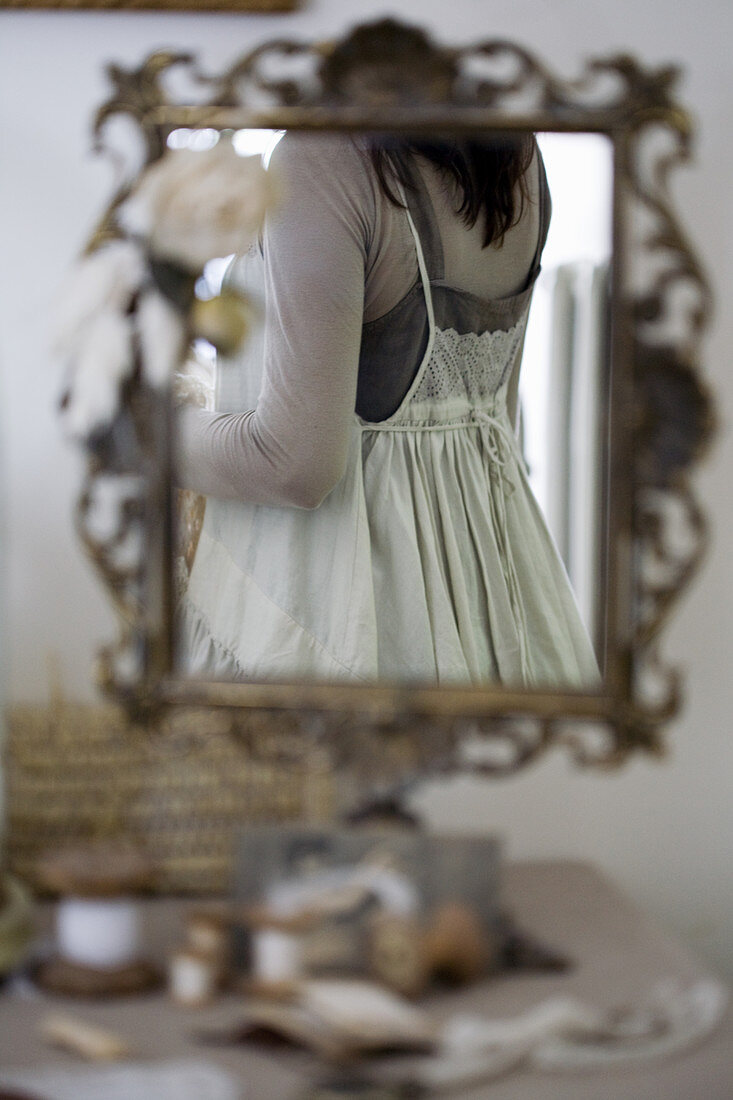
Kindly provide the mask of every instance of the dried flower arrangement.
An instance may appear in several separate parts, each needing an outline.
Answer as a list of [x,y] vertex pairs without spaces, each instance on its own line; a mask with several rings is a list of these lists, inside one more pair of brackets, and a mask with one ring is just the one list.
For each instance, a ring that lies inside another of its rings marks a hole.
[[67,434],[83,443],[109,428],[119,407],[121,386],[137,372],[154,390],[165,391],[195,338],[202,337],[227,354],[237,349],[247,332],[250,308],[241,296],[229,290],[207,301],[196,297],[196,285],[208,260],[247,251],[256,240],[275,189],[258,156],[240,157],[225,134],[208,150],[170,149],[147,169],[116,212],[117,236],[80,258],[68,279],[56,307],[54,350],[67,366],[68,380],[62,406]]

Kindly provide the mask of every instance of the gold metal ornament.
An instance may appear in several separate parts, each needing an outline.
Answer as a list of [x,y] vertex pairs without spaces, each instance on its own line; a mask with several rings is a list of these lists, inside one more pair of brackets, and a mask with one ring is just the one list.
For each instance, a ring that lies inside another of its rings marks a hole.
[[193,337],[204,339],[214,346],[220,355],[231,356],[240,348],[253,324],[254,313],[252,305],[236,292],[229,289],[224,289],[218,296],[208,299],[197,299],[193,304],[190,319]]

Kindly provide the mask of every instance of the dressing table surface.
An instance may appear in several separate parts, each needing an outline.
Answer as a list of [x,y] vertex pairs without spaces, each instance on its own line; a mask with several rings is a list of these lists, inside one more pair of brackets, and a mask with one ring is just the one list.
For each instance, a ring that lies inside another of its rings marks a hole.
[[[592,866],[574,861],[508,864],[503,871],[503,904],[523,930],[575,961],[570,970],[560,974],[517,973],[504,975],[459,992],[431,996],[429,1004],[437,1017],[444,1018],[458,1011],[500,1017],[518,1014],[553,996],[571,995],[600,1008],[644,1003],[656,983],[672,978],[687,984],[706,975],[707,971],[674,936],[661,929]],[[0,1067],[78,1066],[76,1058],[45,1046],[37,1031],[43,1017],[58,1010],[116,1031],[132,1044],[138,1060],[192,1058],[225,1067],[243,1080],[245,1100],[290,1100],[303,1095],[308,1082],[324,1076],[310,1055],[287,1050],[269,1051],[253,1046],[219,1048],[199,1046],[191,1037],[198,1028],[237,1023],[238,1001],[231,995],[207,1009],[188,1009],[173,1005],[163,993],[100,1003],[73,1001],[15,987],[0,994]],[[718,1028],[695,1046],[660,1059],[603,1070],[560,1071],[518,1070],[499,1080],[449,1094],[467,1100],[589,1100],[733,1100],[733,1015],[729,1009]],[[145,902],[148,953],[161,959],[181,941],[184,912],[200,903],[168,899]]]

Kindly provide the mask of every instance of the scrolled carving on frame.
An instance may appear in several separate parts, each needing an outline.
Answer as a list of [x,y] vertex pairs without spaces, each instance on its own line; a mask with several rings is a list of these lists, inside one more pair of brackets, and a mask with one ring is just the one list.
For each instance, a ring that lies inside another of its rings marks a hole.
[[[310,727],[343,765],[370,767],[374,735],[393,746],[390,765],[394,774],[407,775],[460,767],[497,775],[518,769],[553,744],[564,744],[580,763],[619,763],[635,750],[661,751],[663,726],[679,704],[676,679],[659,657],[658,638],[678,597],[697,568],[705,543],[705,524],[689,483],[690,472],[713,433],[712,403],[699,373],[699,345],[710,311],[710,293],[701,268],[675,214],[668,187],[669,173],[690,156],[689,117],[674,99],[675,68],[646,68],[627,55],[589,61],[579,79],[560,79],[528,50],[507,41],[488,41],[460,49],[441,47],[419,29],[384,20],[359,27],[337,43],[303,43],[282,39],[259,46],[219,74],[204,74],[192,54],[154,53],[137,69],[108,66],[113,92],[97,113],[93,129],[98,148],[109,151],[105,125],[117,115],[132,118],[143,134],[145,165],[163,155],[167,134],[176,126],[426,130],[517,129],[605,132],[612,140],[615,154],[614,269],[612,308],[610,519],[613,541],[608,585],[612,658],[605,687],[596,694],[478,689],[252,684],[183,684],[170,679],[170,594],[161,596],[155,615],[139,598],[149,566],[144,544],[138,574],[120,572],[113,564],[113,544],[93,534],[83,501],[78,516],[84,543],[127,621],[120,649],[137,661],[137,670],[120,677],[113,651],[105,659],[101,682],[137,716],[153,719],[167,704],[206,704],[230,710],[232,732],[250,745],[276,743],[285,715],[298,711],[300,728]],[[116,539],[142,516],[160,515],[170,464],[167,418],[153,409],[142,382],[134,378],[125,391],[119,434],[137,456],[139,502],[121,513]],[[115,211],[135,180],[124,177],[91,242],[91,249],[115,234]],[[89,486],[114,470],[109,438],[90,458]],[[466,756],[467,723],[476,741],[503,739],[513,752]],[[184,72],[196,94],[181,103],[167,91],[167,78],[173,69]],[[155,558],[164,562],[169,532],[157,536]],[[683,290],[690,305],[681,330],[677,299]],[[651,140],[661,135],[670,146],[660,154]],[[610,731],[609,736],[586,735],[593,726]],[[674,544],[672,526],[685,536]]]
[[[632,713],[628,724],[638,740],[658,749],[661,726],[677,711],[681,697],[677,670],[666,666],[659,649],[660,634],[681,594],[699,566],[707,541],[707,527],[689,480],[690,469],[702,456],[714,432],[713,403],[700,374],[699,351],[701,339],[710,317],[712,296],[705,275],[674,213],[669,190],[670,172],[691,157],[691,131],[688,117],[670,102],[667,95],[673,81],[667,70],[662,71],[661,121],[652,110],[643,112],[631,132],[632,151],[629,192],[647,215],[647,225],[641,247],[630,254],[637,267],[645,263],[649,275],[634,287],[628,309],[633,328],[632,349],[635,430],[633,440],[633,534],[636,556],[632,649]],[[670,149],[643,168],[643,145],[662,120]]]

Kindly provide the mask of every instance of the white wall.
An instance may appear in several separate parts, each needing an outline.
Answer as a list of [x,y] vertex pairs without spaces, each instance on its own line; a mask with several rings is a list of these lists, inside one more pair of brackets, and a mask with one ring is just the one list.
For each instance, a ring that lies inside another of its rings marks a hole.
[[389,12],[426,24],[447,39],[505,36],[523,40],[563,72],[579,71],[583,57],[629,50],[651,65],[679,59],[685,67],[680,94],[693,110],[700,129],[695,167],[677,176],[676,197],[710,272],[718,301],[717,318],[706,347],[710,378],[718,391],[722,428],[712,460],[700,477],[700,492],[715,520],[715,547],[669,636],[667,651],[687,670],[687,700],[682,717],[671,727],[669,760],[662,765],[640,760],[613,776],[580,775],[559,755],[515,779],[492,785],[462,782],[431,789],[427,799],[432,817],[441,824],[482,826],[503,832],[511,855],[574,855],[596,860],[636,897],[678,929],[711,960],[733,973],[733,801],[730,796],[733,749],[728,706],[733,655],[733,599],[729,565],[731,441],[727,426],[733,401],[733,374],[728,368],[733,326],[726,304],[733,287],[733,155],[728,134],[733,111],[730,51],[733,34],[733,7],[728,0],[655,0],[589,4],[583,0],[518,0],[498,6],[481,0],[392,0],[391,5],[353,0],[313,0],[302,13],[284,17],[0,12],[0,398],[6,490],[5,535],[0,551],[7,587],[6,643],[14,650],[8,693],[13,700],[46,697],[49,654],[59,658],[70,695],[89,694],[91,651],[112,629],[111,619],[74,543],[69,518],[77,460],[60,442],[52,408],[60,387],[45,353],[43,325],[51,295],[105,200],[110,184],[109,168],[90,157],[88,127],[92,111],[106,94],[102,66],[110,58],[130,65],[157,46],[199,49],[207,66],[219,65],[264,37],[292,33],[308,37],[336,34],[355,20]]

